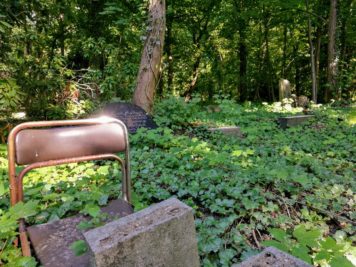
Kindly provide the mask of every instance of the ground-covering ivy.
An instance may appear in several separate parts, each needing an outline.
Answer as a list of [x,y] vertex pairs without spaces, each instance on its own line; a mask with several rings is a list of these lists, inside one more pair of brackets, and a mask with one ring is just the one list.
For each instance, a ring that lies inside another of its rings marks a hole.
[[[300,110],[275,104],[269,105],[237,104],[228,100],[217,100],[212,109],[195,100],[189,103],[172,98],[155,104],[155,118],[160,127],[154,130],[140,130],[130,137],[134,203],[138,209],[173,196],[178,198],[194,208],[202,266],[228,266],[256,253],[265,245],[273,245],[317,266],[349,266],[356,256],[355,245],[355,202],[355,153],[356,147],[355,128],[352,124],[354,109],[339,109],[323,106],[313,108],[315,119],[302,126],[283,130],[278,127],[275,119],[282,114],[296,113]],[[31,173],[25,181],[26,207],[23,214],[17,214],[19,208],[9,208],[5,146],[0,147],[0,261],[7,266],[36,266],[35,259],[17,257],[21,254],[12,244],[16,229],[16,219],[20,216],[28,217],[29,224],[40,223],[69,216],[77,212],[91,215],[96,225],[95,218],[99,216],[99,206],[105,205],[107,201],[119,195],[120,188],[116,178],[121,173],[110,165],[99,162],[44,169]],[[222,126],[238,125],[244,134],[242,138],[224,136],[207,130],[207,126]],[[74,246],[79,251],[83,248],[77,242]]]

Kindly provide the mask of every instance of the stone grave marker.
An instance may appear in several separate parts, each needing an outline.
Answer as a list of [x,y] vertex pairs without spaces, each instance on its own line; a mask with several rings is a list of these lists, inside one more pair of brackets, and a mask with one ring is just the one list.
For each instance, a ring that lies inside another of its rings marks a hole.
[[245,137],[240,128],[241,127],[235,126],[227,126],[225,127],[209,128],[208,131],[213,132],[222,132],[224,135],[229,136],[241,138],[243,138]]
[[282,117],[278,118],[278,122],[280,127],[283,129],[284,129],[302,124],[309,120],[310,119],[316,117],[313,115],[298,115],[296,116],[292,116]]
[[172,198],[156,204],[152,205],[145,209],[106,224],[100,227],[87,231],[84,235],[86,241],[89,247],[89,252],[91,259],[91,266],[100,267],[145,267],[149,266],[162,267],[200,267],[193,211],[193,209],[176,199]]
[[291,255],[281,251],[273,247],[268,247],[258,254],[247,259],[241,263],[232,265],[232,267],[313,267],[311,265],[299,259],[298,259]]
[[280,79],[279,82],[279,101],[281,101],[286,98],[291,98],[291,86],[289,81],[285,79]]
[[142,127],[146,128],[151,129],[157,128],[157,126],[150,115],[149,115],[141,108],[133,104],[129,103],[114,102],[109,104],[105,105],[102,110],[95,115],[104,116],[108,116],[113,117],[120,120],[124,122],[130,134],[131,133],[135,133],[138,129]]

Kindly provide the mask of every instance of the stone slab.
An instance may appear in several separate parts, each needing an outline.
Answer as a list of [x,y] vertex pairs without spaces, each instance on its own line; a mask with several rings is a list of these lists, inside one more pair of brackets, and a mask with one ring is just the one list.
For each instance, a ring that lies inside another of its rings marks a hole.
[[113,117],[120,120],[124,122],[130,134],[131,133],[135,133],[138,129],[142,127],[146,128],[151,129],[157,128],[157,126],[150,115],[149,115],[141,108],[137,106],[129,103],[114,102],[116,103],[111,103],[104,106],[102,110],[98,112],[97,116],[108,116]]
[[92,254],[91,266],[102,267],[142,267],[146,266],[163,267],[199,267],[199,260],[195,228],[193,213],[192,209],[175,198],[172,198],[151,206],[143,210],[107,224],[101,227],[88,231],[84,235]]
[[[70,245],[77,240],[84,240],[83,232],[76,227],[82,221],[90,220],[89,218],[82,215],[75,216],[43,224],[31,226],[27,229],[30,240],[36,255],[42,266],[49,267],[60,267],[64,266],[69,267],[85,267],[89,266],[90,258],[89,253],[86,253],[80,256],[75,256],[70,248]],[[122,200],[113,200],[107,206],[102,208],[101,211],[108,213],[108,221],[131,214],[133,211],[132,207],[126,202]]]
[[212,132],[216,132],[218,131],[223,133],[224,135],[237,137],[242,138],[244,137],[243,133],[241,131],[240,127],[236,126],[229,126],[225,127],[209,128],[208,130]]
[[256,255],[249,258],[242,263],[233,265],[232,267],[312,267],[312,266],[303,261],[292,256],[273,247],[268,247],[260,253]]
[[281,128],[285,129],[291,127],[303,124],[304,123],[310,119],[316,117],[313,115],[298,115],[296,116],[292,116],[282,117],[278,118],[278,122]]

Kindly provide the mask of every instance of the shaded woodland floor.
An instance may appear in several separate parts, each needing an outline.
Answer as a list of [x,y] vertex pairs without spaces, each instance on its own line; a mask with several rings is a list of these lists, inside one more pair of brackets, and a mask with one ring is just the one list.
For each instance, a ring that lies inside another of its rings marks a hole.
[[[353,266],[349,260],[355,260],[355,193],[356,189],[355,168],[356,139],[355,134],[355,109],[338,109],[323,107],[312,109],[315,118],[304,125],[284,130],[280,129],[276,122],[278,116],[300,112],[300,109],[286,109],[278,105],[239,105],[229,100],[220,100],[212,107],[201,106],[196,100],[189,103],[173,98],[158,102],[155,107],[155,119],[160,127],[154,130],[141,129],[138,133],[130,136],[134,204],[137,211],[148,205],[174,196],[194,208],[202,266],[228,266],[256,253],[264,245],[273,245],[315,265],[324,266],[328,263],[332,266]],[[0,261],[7,266],[36,266],[35,260],[18,257],[21,252],[12,246],[16,228],[16,219],[20,216],[25,216],[30,224],[37,224],[69,216],[77,212],[94,215],[99,206],[106,204],[108,200],[119,196],[120,187],[116,177],[120,176],[120,171],[110,163],[97,162],[42,169],[30,173],[25,180],[25,192],[26,204],[19,209],[9,209],[9,199],[7,173],[6,146],[0,145]],[[212,133],[207,130],[207,126],[228,126],[239,125],[244,137],[228,137],[218,133]],[[95,215],[88,227],[100,224],[100,215]]]

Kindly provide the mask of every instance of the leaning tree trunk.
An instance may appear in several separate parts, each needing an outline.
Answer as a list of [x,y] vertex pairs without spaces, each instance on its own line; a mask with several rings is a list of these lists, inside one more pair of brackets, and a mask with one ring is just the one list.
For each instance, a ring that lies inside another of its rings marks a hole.
[[336,38],[336,32],[337,10],[337,0],[330,0],[329,26],[328,31],[329,42],[328,43],[328,57],[327,74],[327,78],[329,85],[325,92],[325,100],[327,101],[330,99],[331,95],[335,93],[336,91],[336,85],[337,81],[336,80],[337,70],[336,47],[335,48]]
[[155,92],[160,80],[161,70],[161,64],[165,32],[165,0],[149,0],[149,17],[148,21],[147,34],[141,58],[140,66],[137,79],[137,84],[133,98],[133,103],[142,108],[149,113],[151,112],[153,105]]

